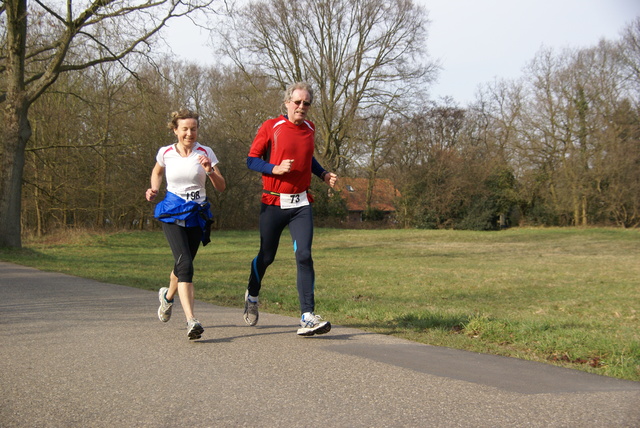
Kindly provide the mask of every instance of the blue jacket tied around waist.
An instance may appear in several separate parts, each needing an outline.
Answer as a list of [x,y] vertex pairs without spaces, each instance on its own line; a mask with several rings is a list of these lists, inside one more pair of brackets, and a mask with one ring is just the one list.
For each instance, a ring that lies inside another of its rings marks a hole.
[[167,223],[174,223],[178,220],[185,220],[185,227],[200,227],[202,230],[202,242],[205,247],[210,241],[210,233],[213,216],[210,210],[210,203],[207,201],[201,204],[194,201],[188,201],[173,193],[167,192],[165,199],[158,203],[155,208],[154,217],[160,221]]

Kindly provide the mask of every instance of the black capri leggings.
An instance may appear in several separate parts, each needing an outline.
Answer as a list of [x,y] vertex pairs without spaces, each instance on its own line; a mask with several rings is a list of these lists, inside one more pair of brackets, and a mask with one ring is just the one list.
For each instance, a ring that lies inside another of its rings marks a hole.
[[166,223],[162,222],[162,227],[173,254],[175,262],[173,270],[174,274],[178,277],[178,282],[193,282],[194,269],[193,262],[198,250],[202,235],[202,229],[199,227],[184,227],[171,223]]
[[313,312],[315,304],[314,296],[315,280],[315,275],[312,256],[313,226],[312,205],[283,210],[278,206],[267,205],[263,203],[261,207],[260,220],[260,249],[258,254],[252,262],[248,288],[249,294],[253,296],[259,295],[263,277],[269,265],[273,263],[277,252],[281,235],[284,229],[288,226],[293,243],[297,267],[297,287],[301,312]]

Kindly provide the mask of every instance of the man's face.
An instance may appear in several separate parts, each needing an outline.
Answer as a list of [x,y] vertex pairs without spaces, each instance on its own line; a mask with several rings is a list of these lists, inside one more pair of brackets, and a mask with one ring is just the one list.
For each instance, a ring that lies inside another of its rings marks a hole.
[[297,125],[301,124],[305,119],[311,104],[311,99],[310,95],[306,90],[296,89],[293,92],[289,101],[287,101],[286,106],[289,120],[293,123]]

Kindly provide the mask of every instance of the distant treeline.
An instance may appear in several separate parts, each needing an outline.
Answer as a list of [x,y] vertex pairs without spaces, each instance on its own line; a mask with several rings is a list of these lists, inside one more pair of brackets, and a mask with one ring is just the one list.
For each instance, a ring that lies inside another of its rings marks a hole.
[[[318,126],[318,159],[342,176],[390,180],[399,192],[392,222],[369,222],[380,227],[486,229],[521,225],[638,227],[640,219],[640,19],[623,29],[619,41],[601,41],[596,47],[558,52],[542,49],[517,80],[498,80],[486,84],[469,106],[459,106],[453,99],[429,100],[424,94],[390,104],[360,106],[350,121],[339,130],[341,144],[339,154],[328,152],[326,127]],[[24,232],[40,235],[62,227],[154,228],[153,205],[143,199],[158,148],[176,140],[166,126],[170,112],[186,106],[201,113],[200,143],[213,147],[228,185],[224,194],[208,189],[217,228],[236,229],[256,227],[261,189],[260,175],[247,169],[245,160],[252,140],[261,122],[280,113],[283,84],[255,69],[229,65],[205,66],[164,57],[160,67],[141,63],[133,73],[114,64],[63,75],[29,110],[33,134],[27,147],[22,200],[22,223]],[[349,225],[346,210],[338,192],[330,196],[318,180],[314,180],[317,220],[334,226]],[[315,98],[311,119],[320,124],[322,97]],[[372,185],[367,201],[372,201],[376,190]]]

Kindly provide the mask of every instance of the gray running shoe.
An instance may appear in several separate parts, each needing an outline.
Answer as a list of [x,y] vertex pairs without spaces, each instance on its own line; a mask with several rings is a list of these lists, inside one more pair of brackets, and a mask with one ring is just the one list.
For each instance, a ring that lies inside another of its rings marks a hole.
[[189,340],[191,340],[200,339],[204,329],[198,320],[194,318],[192,318],[187,322],[188,332],[188,336]]
[[257,324],[259,316],[258,307],[258,302],[252,302],[248,300],[248,290],[246,290],[244,299],[245,301],[244,312],[243,317],[246,323],[250,326],[254,326]]
[[158,311],[158,316],[161,322],[167,322],[170,320],[172,312],[173,300],[169,301],[166,300],[166,295],[169,289],[166,287],[162,287],[159,291],[159,297],[160,305]]
[[321,316],[311,313],[306,313],[302,315],[300,322],[301,328],[297,330],[297,334],[301,336],[310,336],[328,333],[331,329],[331,324],[327,321],[323,321]]

